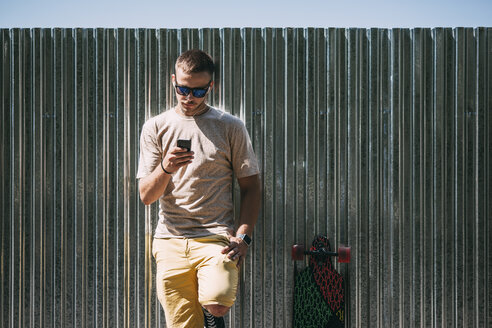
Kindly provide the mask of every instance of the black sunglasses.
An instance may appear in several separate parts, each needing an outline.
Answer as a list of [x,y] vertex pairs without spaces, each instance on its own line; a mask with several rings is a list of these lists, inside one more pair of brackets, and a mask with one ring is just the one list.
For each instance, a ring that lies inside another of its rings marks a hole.
[[174,86],[176,90],[176,91],[179,95],[188,96],[191,92],[194,98],[203,98],[207,93],[209,89],[211,81],[213,80],[210,80],[206,87],[200,88],[191,88],[183,86],[181,86],[175,83]]

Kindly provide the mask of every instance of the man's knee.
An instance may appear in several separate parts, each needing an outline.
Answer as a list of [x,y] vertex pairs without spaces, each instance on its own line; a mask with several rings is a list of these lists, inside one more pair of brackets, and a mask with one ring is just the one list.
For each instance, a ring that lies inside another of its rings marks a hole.
[[204,306],[207,310],[210,313],[214,316],[216,317],[220,317],[224,316],[228,312],[230,308],[226,306],[215,304],[211,304],[213,305],[204,305]]

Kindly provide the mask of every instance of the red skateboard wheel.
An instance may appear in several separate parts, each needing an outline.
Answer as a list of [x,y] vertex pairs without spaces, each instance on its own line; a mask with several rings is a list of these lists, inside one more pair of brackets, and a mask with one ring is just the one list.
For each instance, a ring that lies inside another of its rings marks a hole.
[[304,258],[304,253],[305,249],[304,245],[293,245],[291,251],[291,256],[293,260],[303,260]]
[[344,246],[340,245],[338,251],[339,256],[338,257],[338,262],[341,263],[349,263],[351,259],[351,247],[347,246]]

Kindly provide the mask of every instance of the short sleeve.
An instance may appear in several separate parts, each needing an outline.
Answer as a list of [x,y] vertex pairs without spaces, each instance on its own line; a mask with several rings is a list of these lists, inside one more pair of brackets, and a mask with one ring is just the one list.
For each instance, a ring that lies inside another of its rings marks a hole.
[[259,174],[258,162],[251,143],[249,135],[243,122],[238,120],[233,131],[231,138],[231,150],[233,171],[237,178],[241,178]]
[[139,179],[148,176],[155,168],[160,162],[162,158],[162,152],[157,141],[157,134],[154,128],[153,130],[148,121],[143,127],[141,132],[140,143],[139,164],[137,174],[137,179]]

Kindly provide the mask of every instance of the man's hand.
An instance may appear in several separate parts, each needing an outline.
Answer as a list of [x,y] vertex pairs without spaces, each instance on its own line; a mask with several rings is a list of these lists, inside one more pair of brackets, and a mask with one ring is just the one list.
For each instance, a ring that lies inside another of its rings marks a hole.
[[230,235],[229,240],[230,242],[228,246],[224,247],[222,251],[222,255],[227,253],[227,257],[232,260],[234,260],[238,259],[237,266],[240,267],[240,266],[243,262],[247,254],[248,249],[248,245],[240,238],[235,237]]
[[195,153],[186,149],[178,147],[176,147],[167,152],[167,153],[162,161],[162,165],[165,170],[170,173],[175,173],[179,168],[191,163]]

